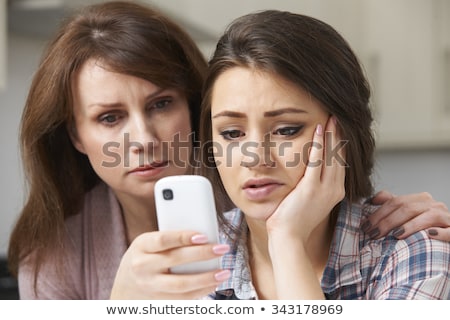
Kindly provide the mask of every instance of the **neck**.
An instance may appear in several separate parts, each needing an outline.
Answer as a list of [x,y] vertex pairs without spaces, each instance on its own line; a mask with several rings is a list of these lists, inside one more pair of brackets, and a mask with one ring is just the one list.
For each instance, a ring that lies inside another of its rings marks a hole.
[[259,298],[265,300],[277,300],[276,291],[273,272],[273,268],[268,249],[268,239],[264,224],[261,224],[248,221],[249,231],[247,242],[248,253],[249,257],[249,265],[251,272],[252,281]]
[[[247,245],[249,254],[249,261],[253,282],[259,297],[263,299],[277,299],[276,294],[273,272],[273,266],[268,247],[268,235],[266,229],[265,222],[256,221],[248,219],[249,233],[248,241]],[[306,250],[317,276],[319,282],[321,281],[326,264],[328,260],[329,252],[333,235],[332,230],[334,224],[329,219],[317,227],[312,233],[306,245]]]

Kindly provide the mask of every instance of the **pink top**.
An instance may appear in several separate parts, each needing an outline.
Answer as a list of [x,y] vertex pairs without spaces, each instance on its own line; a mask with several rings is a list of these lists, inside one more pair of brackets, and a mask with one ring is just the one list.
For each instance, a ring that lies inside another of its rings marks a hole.
[[124,224],[119,203],[110,188],[101,182],[85,196],[84,206],[80,213],[67,219],[66,224],[67,230],[66,245],[68,257],[65,267],[67,280],[66,284],[55,282],[56,271],[51,260],[44,263],[38,275],[37,284],[37,293],[34,292],[33,283],[33,274],[30,268],[24,264],[20,266],[18,279],[20,296],[21,299],[87,299],[92,300],[99,299],[104,300],[109,299],[114,279],[122,257],[127,249],[127,243]]

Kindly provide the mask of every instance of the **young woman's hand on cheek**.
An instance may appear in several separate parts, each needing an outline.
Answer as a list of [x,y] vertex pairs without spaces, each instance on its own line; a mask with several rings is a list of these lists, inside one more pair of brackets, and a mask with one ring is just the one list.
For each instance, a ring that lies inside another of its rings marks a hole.
[[[321,223],[326,221],[332,209],[345,195],[345,166],[336,159],[326,159],[332,155],[327,154],[325,150],[333,150],[340,140],[337,131],[336,124],[333,118],[329,118],[325,130],[319,124],[314,134],[313,145],[309,155],[309,162],[304,174],[294,189],[280,204],[275,212],[266,222],[267,229],[269,234],[269,252],[271,257],[278,299],[324,299],[318,275],[321,271],[317,263],[317,257],[328,253],[327,248],[322,252],[310,252],[318,249],[308,248],[310,237],[315,230],[318,237],[327,237],[328,226],[322,224],[322,228],[318,228]],[[324,132],[330,132],[331,141],[325,141],[329,146],[325,146]],[[341,158],[345,159],[342,148],[338,153]],[[312,242],[323,242],[327,239],[316,239]],[[311,254],[317,256],[312,258]]]
[[[340,142],[340,138],[334,118],[330,117],[327,122],[325,130],[320,124],[316,127],[305,173],[296,186],[284,200],[280,204],[272,216],[268,219],[266,223],[269,233],[281,231],[280,233],[284,238],[288,235],[294,235],[300,238],[305,243],[314,229],[323,221],[327,218],[332,209],[345,195],[345,165],[326,151],[332,151]],[[343,148],[339,148],[337,154],[341,159],[345,159]],[[325,136],[327,132],[327,139],[332,141],[326,141]]]
[[213,292],[216,287],[230,276],[230,272],[226,270],[217,270],[195,274],[171,274],[169,268],[177,265],[200,260],[208,260],[224,254],[229,250],[228,245],[207,243],[206,236],[190,231],[158,231],[141,234],[134,240],[123,257],[114,282],[111,294],[111,299],[160,299],[164,300],[179,299],[196,299]]

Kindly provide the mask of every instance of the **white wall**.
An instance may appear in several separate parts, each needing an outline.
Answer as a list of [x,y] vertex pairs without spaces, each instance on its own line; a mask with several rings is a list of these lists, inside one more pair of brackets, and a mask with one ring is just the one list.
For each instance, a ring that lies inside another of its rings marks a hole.
[[376,156],[376,162],[374,176],[374,180],[377,190],[385,189],[397,194],[416,193],[426,191],[432,194],[434,199],[443,202],[450,208],[450,149],[437,149],[435,150],[424,150],[380,151]]
[[6,0],[0,0],[0,92],[4,89],[6,77],[6,37],[7,29],[6,4]]

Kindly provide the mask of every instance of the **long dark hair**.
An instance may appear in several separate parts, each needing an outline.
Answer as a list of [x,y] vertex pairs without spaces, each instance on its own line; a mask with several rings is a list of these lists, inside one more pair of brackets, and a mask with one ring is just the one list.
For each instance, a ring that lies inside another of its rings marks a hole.
[[64,221],[66,217],[76,214],[79,210],[84,194],[99,181],[86,156],[78,152],[72,145],[68,132],[73,122],[73,114],[71,84],[76,73],[88,59],[98,59],[112,71],[138,77],[149,81],[163,88],[174,88],[180,90],[187,98],[190,110],[192,128],[197,134],[201,100],[201,90],[207,66],[206,61],[192,39],[176,24],[160,13],[146,6],[126,1],[114,1],[85,7],[67,19],[49,44],[45,52],[32,82],[21,121],[20,140],[22,158],[29,189],[27,200],[11,236],[8,256],[11,272],[16,275],[20,262],[33,252],[35,275],[48,255],[55,255],[63,252]]
[[[347,164],[345,185],[346,197],[351,202],[372,194],[373,186],[370,178],[373,167],[373,157],[375,144],[371,126],[373,119],[369,106],[370,88],[359,62],[347,42],[329,25],[312,17],[286,12],[269,10],[245,15],[232,22],[220,39],[209,63],[209,68],[204,87],[200,135],[203,142],[203,173],[216,185],[216,194],[221,195],[218,199],[219,213],[230,208],[230,199],[224,198],[225,191],[214,162],[211,144],[212,139],[211,120],[211,94],[216,79],[225,71],[236,66],[249,68],[279,75],[307,91],[320,102],[328,113],[336,117],[343,140],[348,140],[346,147],[346,160]],[[224,219],[221,215],[220,220],[225,223]]]

